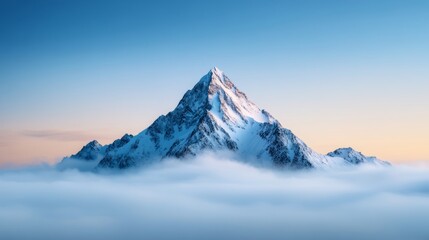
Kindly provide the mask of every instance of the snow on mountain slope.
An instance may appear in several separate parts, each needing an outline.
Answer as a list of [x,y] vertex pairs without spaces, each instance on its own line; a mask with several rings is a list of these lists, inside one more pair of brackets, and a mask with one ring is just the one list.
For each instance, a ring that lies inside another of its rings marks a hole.
[[[89,144],[77,154],[70,157],[90,161],[99,161],[98,168],[126,168],[150,164],[166,158],[181,158],[195,156],[203,151],[228,152],[236,159],[257,165],[282,167],[291,169],[314,168],[322,168],[356,163],[337,154],[323,155],[315,152],[289,130],[282,127],[280,123],[267,112],[259,108],[252,102],[231,81],[222,71],[215,67],[198,82],[192,89],[187,91],[175,109],[166,115],[161,116],[149,127],[134,137],[130,135],[126,135],[122,138],[109,145],[101,146],[97,143]],[[379,160],[374,159],[374,163]],[[372,162],[368,160],[364,162]]]

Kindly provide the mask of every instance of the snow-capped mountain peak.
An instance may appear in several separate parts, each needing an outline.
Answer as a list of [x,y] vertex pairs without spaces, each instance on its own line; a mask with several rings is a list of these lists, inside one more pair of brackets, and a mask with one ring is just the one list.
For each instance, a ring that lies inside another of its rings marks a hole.
[[110,144],[102,146],[94,142],[83,147],[88,149],[89,154],[80,154],[72,155],[72,158],[83,159],[88,158],[95,161],[99,161],[98,168],[127,168],[133,166],[148,164],[168,158],[180,158],[194,156],[204,151],[227,151],[233,154],[234,158],[260,165],[277,166],[289,168],[310,168],[327,167],[351,161],[338,155],[333,156],[318,154],[309,147],[289,130],[282,127],[280,123],[266,111],[261,109],[248,99],[247,95],[239,90],[224,72],[215,67],[203,76],[193,88],[187,91],[175,109],[167,114],[159,117],[146,129],[136,136],[126,135]]
[[261,109],[248,99],[245,93],[239,90],[229,78],[222,71],[215,67],[201,80],[207,85],[207,95],[211,113],[225,122],[231,122],[234,124],[241,124],[243,120],[244,122],[251,120],[261,123],[266,122],[273,122],[276,120],[265,111]]

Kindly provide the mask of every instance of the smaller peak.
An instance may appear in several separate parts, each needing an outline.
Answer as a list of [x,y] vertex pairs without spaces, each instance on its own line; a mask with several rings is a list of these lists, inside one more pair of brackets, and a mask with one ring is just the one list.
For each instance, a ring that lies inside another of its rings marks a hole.
[[121,139],[124,140],[128,139],[133,138],[133,135],[131,134],[126,133]]
[[94,140],[90,142],[84,147],[101,147],[101,144],[96,140]]
[[350,147],[347,147],[343,148],[339,148],[334,151],[338,151],[353,152],[357,152],[357,151]]
[[82,148],[79,152],[74,155],[71,155],[70,158],[80,159],[87,160],[92,160],[96,159],[102,148],[102,146],[98,141],[94,140],[93,140],[83,147]]
[[347,148],[339,148],[333,151],[328,153],[327,155],[330,156],[334,157],[337,156],[354,156],[367,157],[360,152],[350,147],[345,147]]
[[382,165],[386,166],[391,164],[387,162],[380,160],[374,156],[367,156],[357,151],[350,147],[346,147],[348,148],[339,148],[334,151],[327,154],[328,156],[333,157],[339,157],[343,158],[346,162],[348,162],[352,164],[371,163],[373,163],[378,165]]

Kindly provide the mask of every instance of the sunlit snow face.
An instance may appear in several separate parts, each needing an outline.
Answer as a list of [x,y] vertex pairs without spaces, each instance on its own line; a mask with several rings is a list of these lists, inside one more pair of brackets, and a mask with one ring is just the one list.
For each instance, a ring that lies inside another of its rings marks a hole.
[[316,239],[427,239],[429,235],[427,224],[429,217],[429,168],[401,167],[345,169],[340,171],[318,171],[286,172],[263,170],[212,156],[206,156],[187,162],[169,161],[138,171],[117,174],[101,175],[71,171],[58,171],[48,168],[0,171],[0,232],[3,239]]

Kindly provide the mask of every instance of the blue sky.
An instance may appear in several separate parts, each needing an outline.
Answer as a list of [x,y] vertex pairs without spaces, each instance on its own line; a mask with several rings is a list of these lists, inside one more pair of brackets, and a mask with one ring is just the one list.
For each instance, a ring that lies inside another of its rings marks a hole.
[[[91,138],[99,138],[105,144],[126,132],[137,133],[145,128],[159,115],[172,110],[186,90],[190,88],[213,66],[218,66],[259,106],[266,109],[318,151],[324,152],[342,146],[352,146],[367,153],[395,160],[429,160],[429,151],[421,148],[428,144],[429,99],[427,95],[429,71],[429,1],[166,1],[22,1],[2,0],[0,6],[0,149],[2,162],[54,160],[61,156],[70,154]],[[56,131],[62,134],[82,132],[82,137],[75,141],[37,140],[37,151],[19,155],[28,144],[36,144],[23,131]]]

